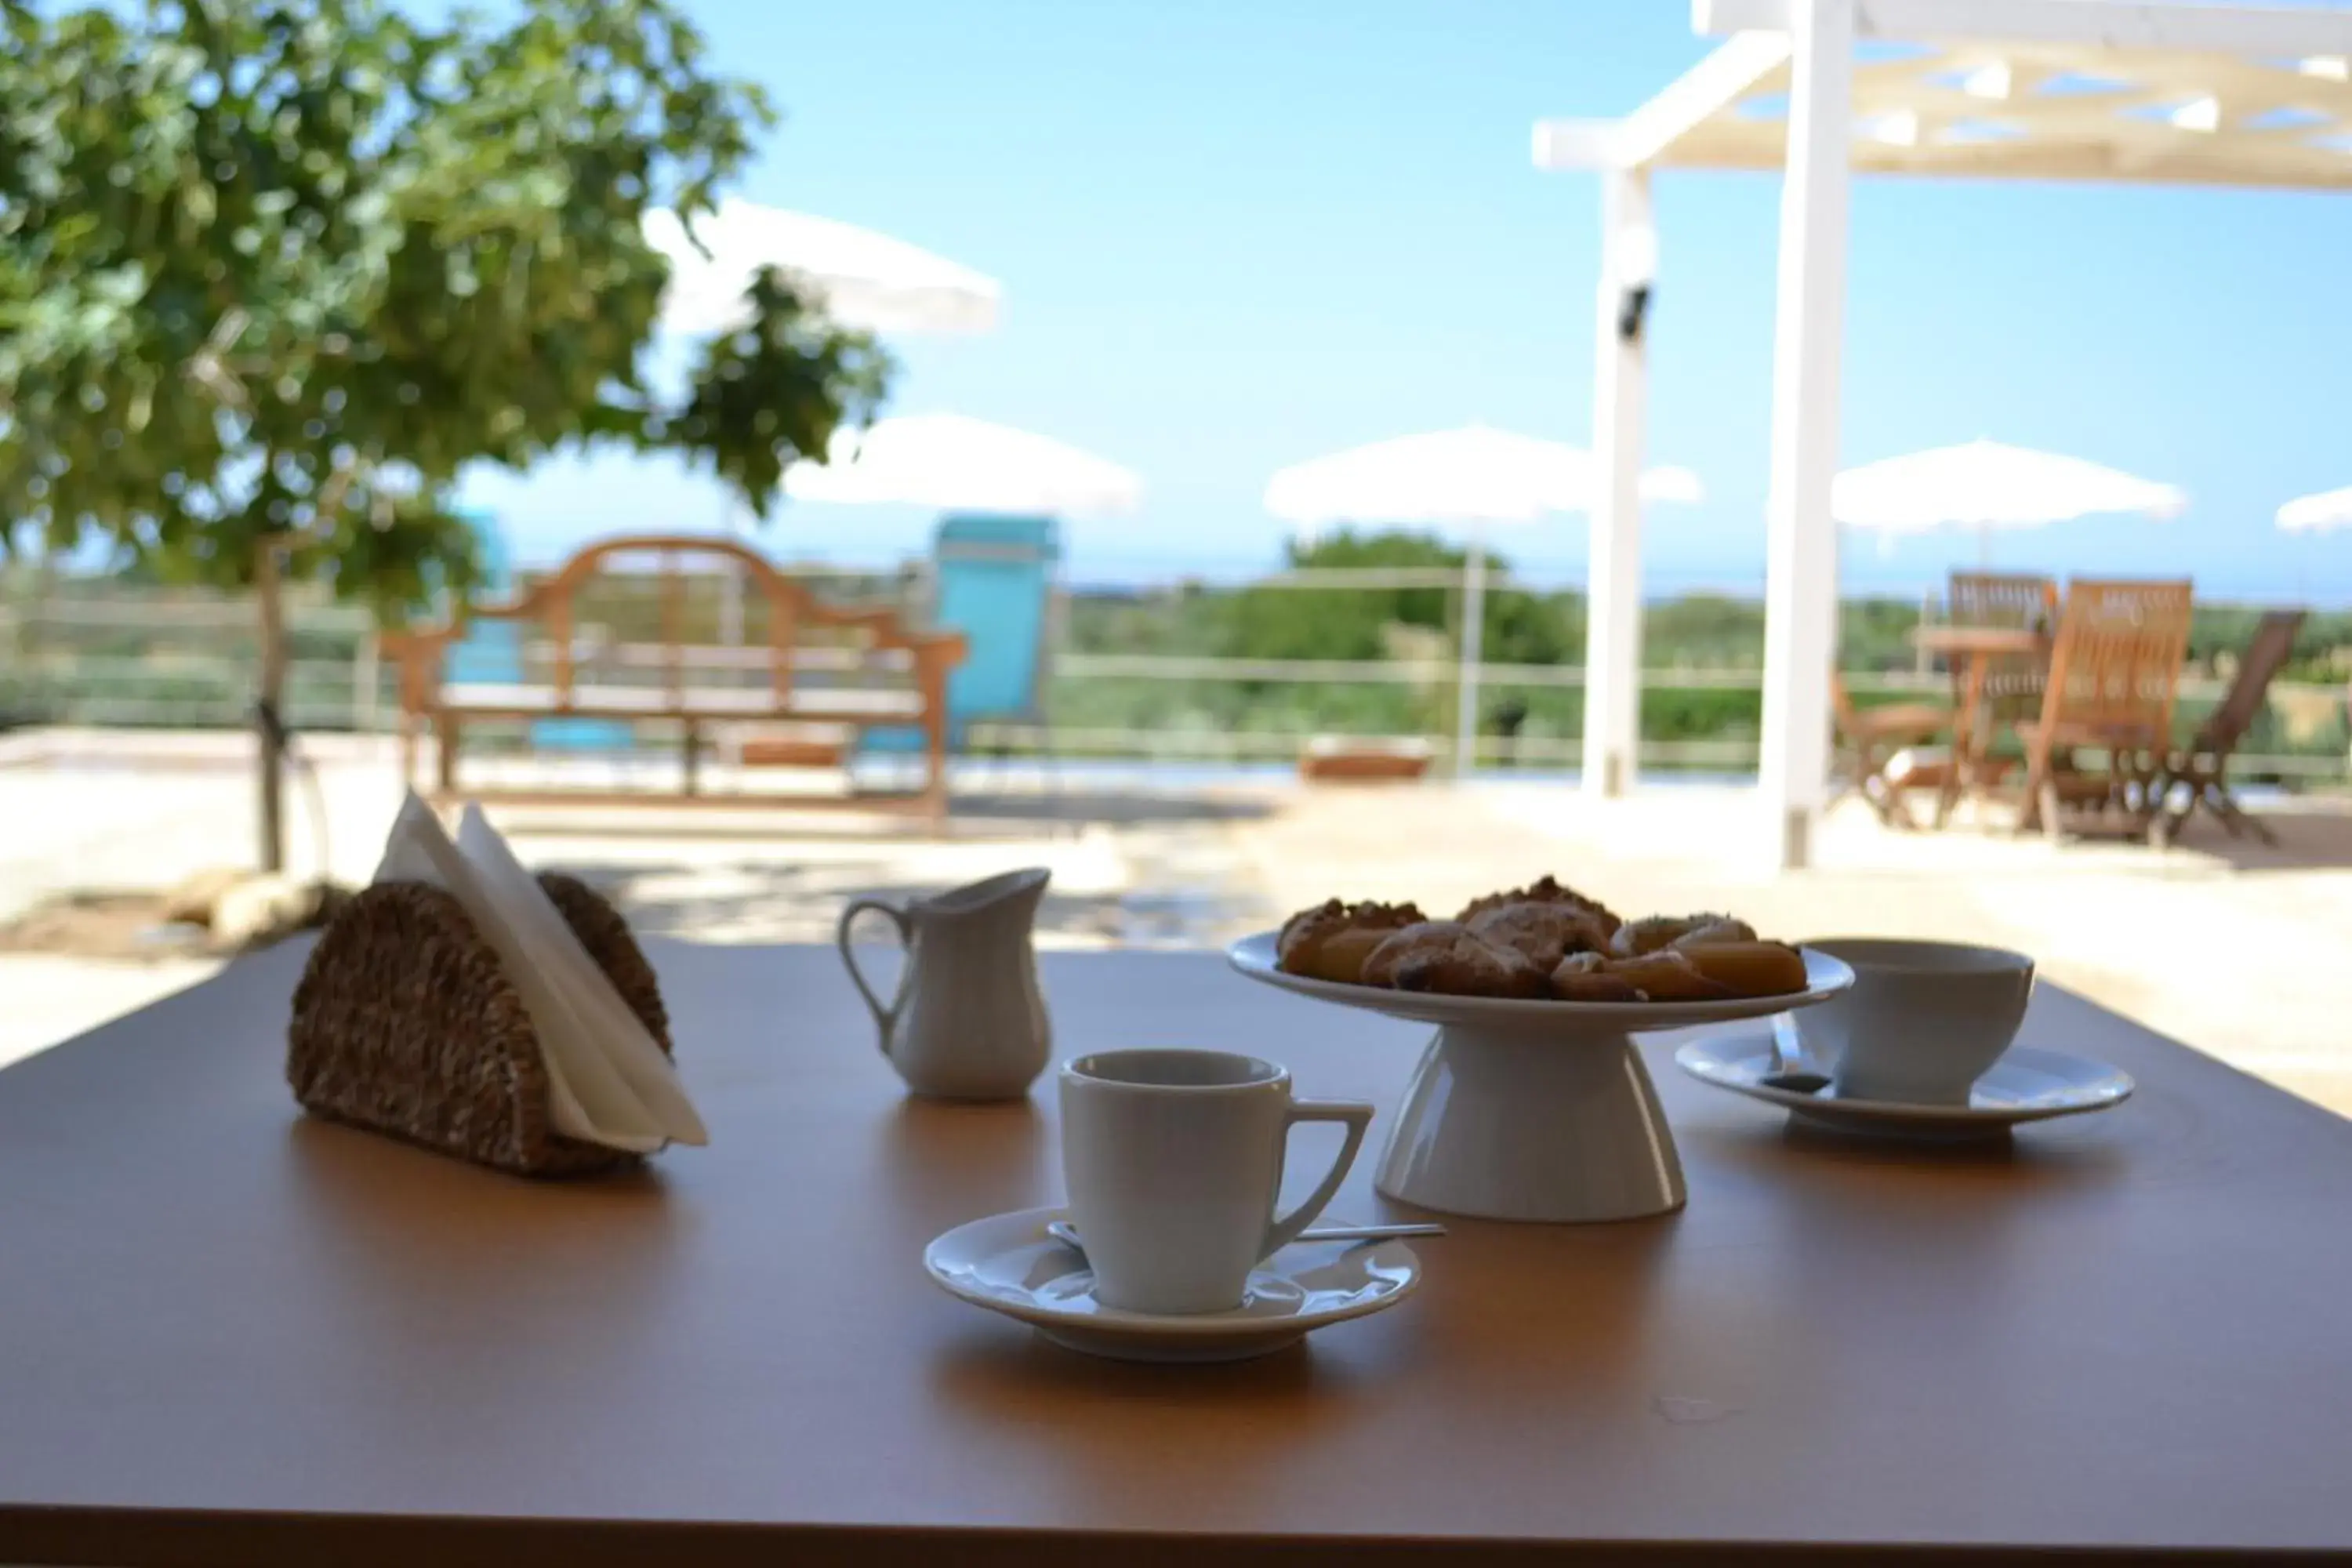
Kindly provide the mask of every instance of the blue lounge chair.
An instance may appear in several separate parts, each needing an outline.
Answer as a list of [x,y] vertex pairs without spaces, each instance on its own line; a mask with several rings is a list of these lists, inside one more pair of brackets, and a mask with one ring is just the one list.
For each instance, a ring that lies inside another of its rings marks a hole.
[[984,515],[953,515],[941,519],[934,540],[935,605],[932,619],[942,628],[964,632],[971,653],[949,678],[949,706],[951,744],[964,746],[970,725],[984,722],[1045,724],[1044,694],[1053,591],[1059,558],[1057,529],[1053,519]]
[[[1045,726],[1048,723],[1044,697],[1055,581],[1059,563],[1058,528],[1052,518],[981,514],[953,514],[941,518],[934,536],[932,626],[964,634],[968,656],[950,675],[948,686],[949,744],[956,752],[967,752],[973,724],[998,723]],[[875,731],[870,736],[871,749],[883,752],[908,749],[917,740],[916,731]]]
[[[466,637],[447,650],[446,679],[459,682],[520,683],[522,679],[522,658],[519,629],[513,623],[482,622],[470,625]],[[477,593],[489,598],[510,595],[514,586],[510,551],[493,514],[470,509],[458,513],[475,536],[481,564]]]

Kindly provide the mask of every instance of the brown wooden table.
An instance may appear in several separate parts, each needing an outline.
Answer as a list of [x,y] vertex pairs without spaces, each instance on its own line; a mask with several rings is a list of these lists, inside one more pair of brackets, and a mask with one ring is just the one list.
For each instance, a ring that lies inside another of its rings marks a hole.
[[[1590,1229],[1456,1223],[1417,1298],[1266,1362],[1220,1368],[1145,1368],[1082,1359],[936,1291],[919,1268],[923,1243],[954,1223],[1057,1194],[1052,1093],[995,1110],[906,1102],[831,952],[656,945],[687,1072],[715,1139],[617,1184],[538,1186],[299,1117],[279,1079],[280,1036],[300,952],[283,949],[0,1075],[0,1561],[68,1563],[1154,1563],[1820,1561],[1822,1546],[1953,1547],[1943,1562],[2042,1546],[2116,1553],[2352,1549],[2346,1439],[2352,1393],[2352,1125],[2050,988],[2038,998],[2027,1037],[2098,1054],[2138,1076],[2140,1094],[2116,1112],[2027,1130],[2002,1152],[1940,1156],[1789,1138],[1775,1111],[1690,1082],[1652,1054],[1692,1189],[1680,1216]],[[1259,990],[1204,954],[1050,957],[1060,1049],[1168,1041],[1263,1051],[1293,1065],[1307,1092],[1393,1100],[1422,1031]],[[1338,1212],[1373,1214],[1363,1163]]]
[[1986,760],[1994,736],[1985,710],[1984,693],[1988,673],[1999,658],[2032,656],[2047,659],[2053,642],[2048,632],[2028,628],[1960,625],[1924,625],[1914,627],[1909,637],[1916,647],[1945,659],[1958,670],[1958,710],[1954,727],[1954,758],[1939,794],[1935,822],[1938,828],[1946,825],[1965,791],[1986,788],[1994,775]]

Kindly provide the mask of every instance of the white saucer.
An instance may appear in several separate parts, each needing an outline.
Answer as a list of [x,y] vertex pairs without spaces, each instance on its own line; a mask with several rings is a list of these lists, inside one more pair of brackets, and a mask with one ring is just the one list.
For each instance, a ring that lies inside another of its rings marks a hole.
[[2012,1047],[1978,1081],[1966,1106],[1909,1104],[1838,1099],[1830,1088],[1804,1093],[1765,1082],[1778,1068],[1769,1033],[1741,1032],[1692,1042],[1676,1051],[1675,1063],[1692,1078],[1788,1109],[1795,1121],[1847,1131],[1866,1131],[1876,1135],[1950,1139],[1992,1134],[2017,1124],[2105,1110],[2121,1102],[2134,1091],[2134,1080],[2121,1070],[2090,1058],[2032,1047]]
[[1032,1324],[1047,1339],[1075,1351],[1114,1359],[1154,1363],[1215,1363],[1252,1359],[1287,1347],[1313,1329],[1377,1311],[1404,1300],[1420,1283],[1422,1268],[1412,1248],[1400,1239],[1369,1244],[1299,1244],[1282,1249],[1251,1274],[1244,1304],[1225,1312],[1181,1315],[1145,1314],[1103,1306],[1092,1294],[1093,1278],[1080,1254],[1046,1236],[1047,1224],[1068,1216],[1062,1206],[1001,1214],[961,1226],[935,1238],[924,1251],[925,1269],[950,1295]]

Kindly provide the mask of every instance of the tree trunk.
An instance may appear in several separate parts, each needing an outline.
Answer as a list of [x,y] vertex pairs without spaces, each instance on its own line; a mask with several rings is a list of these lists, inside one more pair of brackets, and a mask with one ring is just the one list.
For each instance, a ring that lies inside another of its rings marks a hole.
[[259,644],[259,663],[255,719],[258,757],[258,837],[262,870],[274,873],[284,869],[282,790],[285,761],[280,723],[287,662],[278,542],[274,537],[264,541],[257,552],[255,582]]

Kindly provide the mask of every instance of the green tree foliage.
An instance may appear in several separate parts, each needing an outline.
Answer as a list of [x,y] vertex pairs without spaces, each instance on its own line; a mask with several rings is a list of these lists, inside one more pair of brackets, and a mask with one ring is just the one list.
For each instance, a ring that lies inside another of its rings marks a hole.
[[[1410,586],[1318,589],[1249,588],[1232,598],[1221,652],[1236,658],[1364,660],[1383,658],[1394,646],[1393,626],[1418,627],[1452,636],[1460,626],[1460,594],[1454,587]],[[1583,633],[1581,602],[1568,595],[1536,595],[1510,585],[1508,561],[1490,552],[1483,632],[1486,661],[1546,665],[1573,661],[1580,653]],[[1287,561],[1292,570],[1370,569],[1463,571],[1466,552],[1426,535],[1402,532],[1360,533],[1345,529],[1308,544],[1291,544]]]
[[[701,38],[667,0],[538,0],[427,26],[370,0],[171,0],[67,10],[0,2],[0,544],[29,533],[57,550],[98,533],[163,578],[257,590],[265,647],[263,703],[276,701],[278,582],[317,579],[390,616],[473,579],[471,537],[451,505],[460,471],[480,461],[520,467],[562,447],[608,442],[685,455],[766,516],[786,465],[879,402],[888,364],[868,339],[832,328],[775,273],[757,280],[747,325],[701,347],[682,395],[652,387],[642,371],[668,268],[642,230],[648,209],[672,205],[691,223],[745,164],[772,112],[754,87],[709,71]],[[275,761],[265,726],[265,849],[274,854]]]

